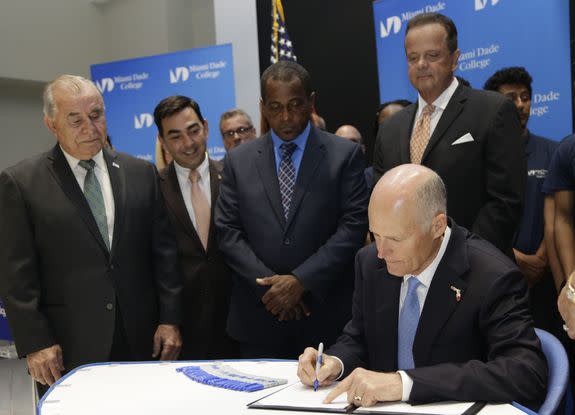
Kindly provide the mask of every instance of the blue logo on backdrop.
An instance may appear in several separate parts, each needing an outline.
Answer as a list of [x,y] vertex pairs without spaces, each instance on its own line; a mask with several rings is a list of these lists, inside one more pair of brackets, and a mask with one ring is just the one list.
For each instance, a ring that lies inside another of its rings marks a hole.
[[211,158],[220,159],[226,154],[218,128],[220,115],[235,106],[235,90],[233,74],[232,44],[222,45],[148,57],[95,65],[91,66],[91,75],[98,89],[102,92],[105,101],[108,132],[116,149],[150,161],[154,160],[157,131],[154,125],[153,112],[156,105],[164,98],[171,95],[184,95],[192,98],[199,103],[203,115],[211,127],[208,142],[208,151]]
[[[530,7],[525,7],[525,0],[445,0],[441,1],[419,0],[378,0],[373,3],[380,95],[381,102],[404,98],[414,101],[418,94],[408,81],[404,42],[405,32],[408,21],[418,14],[426,12],[438,12],[447,15],[453,19],[458,29],[458,41],[461,53],[456,74],[468,80],[474,88],[482,89],[484,82],[496,71],[504,67],[524,66],[534,78],[531,114],[528,127],[535,133],[558,140],[572,132],[572,113],[570,59],[569,2],[542,0],[530,0]],[[552,23],[541,26],[542,21]]]

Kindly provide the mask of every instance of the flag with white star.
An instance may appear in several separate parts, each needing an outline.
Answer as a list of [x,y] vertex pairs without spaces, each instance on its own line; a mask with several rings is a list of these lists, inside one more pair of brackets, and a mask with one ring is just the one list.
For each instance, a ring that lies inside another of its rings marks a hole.
[[293,51],[293,46],[288,34],[286,26],[283,8],[281,0],[272,0],[272,36],[270,62],[273,64],[281,60],[287,60],[296,62],[297,58]]

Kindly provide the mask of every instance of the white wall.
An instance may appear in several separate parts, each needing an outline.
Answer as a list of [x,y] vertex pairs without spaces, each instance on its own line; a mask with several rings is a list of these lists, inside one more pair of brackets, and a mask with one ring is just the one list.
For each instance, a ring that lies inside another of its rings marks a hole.
[[260,96],[259,71],[259,60],[256,4],[256,0],[213,0],[215,17],[216,40],[217,44],[228,43],[233,43],[234,69],[234,74],[236,89],[236,104],[251,115],[255,126],[259,131],[260,119],[259,100]]

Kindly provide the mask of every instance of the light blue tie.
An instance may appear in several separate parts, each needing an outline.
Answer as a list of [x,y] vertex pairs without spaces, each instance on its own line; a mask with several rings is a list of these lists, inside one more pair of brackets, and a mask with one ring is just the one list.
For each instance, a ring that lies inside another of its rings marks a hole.
[[416,291],[421,282],[415,277],[408,278],[408,290],[400,313],[398,325],[398,369],[403,370],[415,368],[413,356],[413,344],[418,325],[420,314],[420,306]]
[[94,171],[96,162],[91,159],[89,160],[80,160],[79,165],[87,170],[84,183],[84,194],[89,205],[99,230],[108,250],[110,250],[110,244],[108,232],[108,227],[105,206],[101,188]]

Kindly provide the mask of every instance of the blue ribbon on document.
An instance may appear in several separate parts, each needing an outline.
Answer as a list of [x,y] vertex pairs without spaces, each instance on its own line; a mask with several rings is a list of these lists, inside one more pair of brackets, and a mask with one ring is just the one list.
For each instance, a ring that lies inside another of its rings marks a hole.
[[189,378],[197,382],[211,386],[238,391],[252,392],[288,383],[287,379],[263,377],[241,372],[227,365],[219,363],[199,366],[188,366],[177,368],[176,371],[183,373]]

